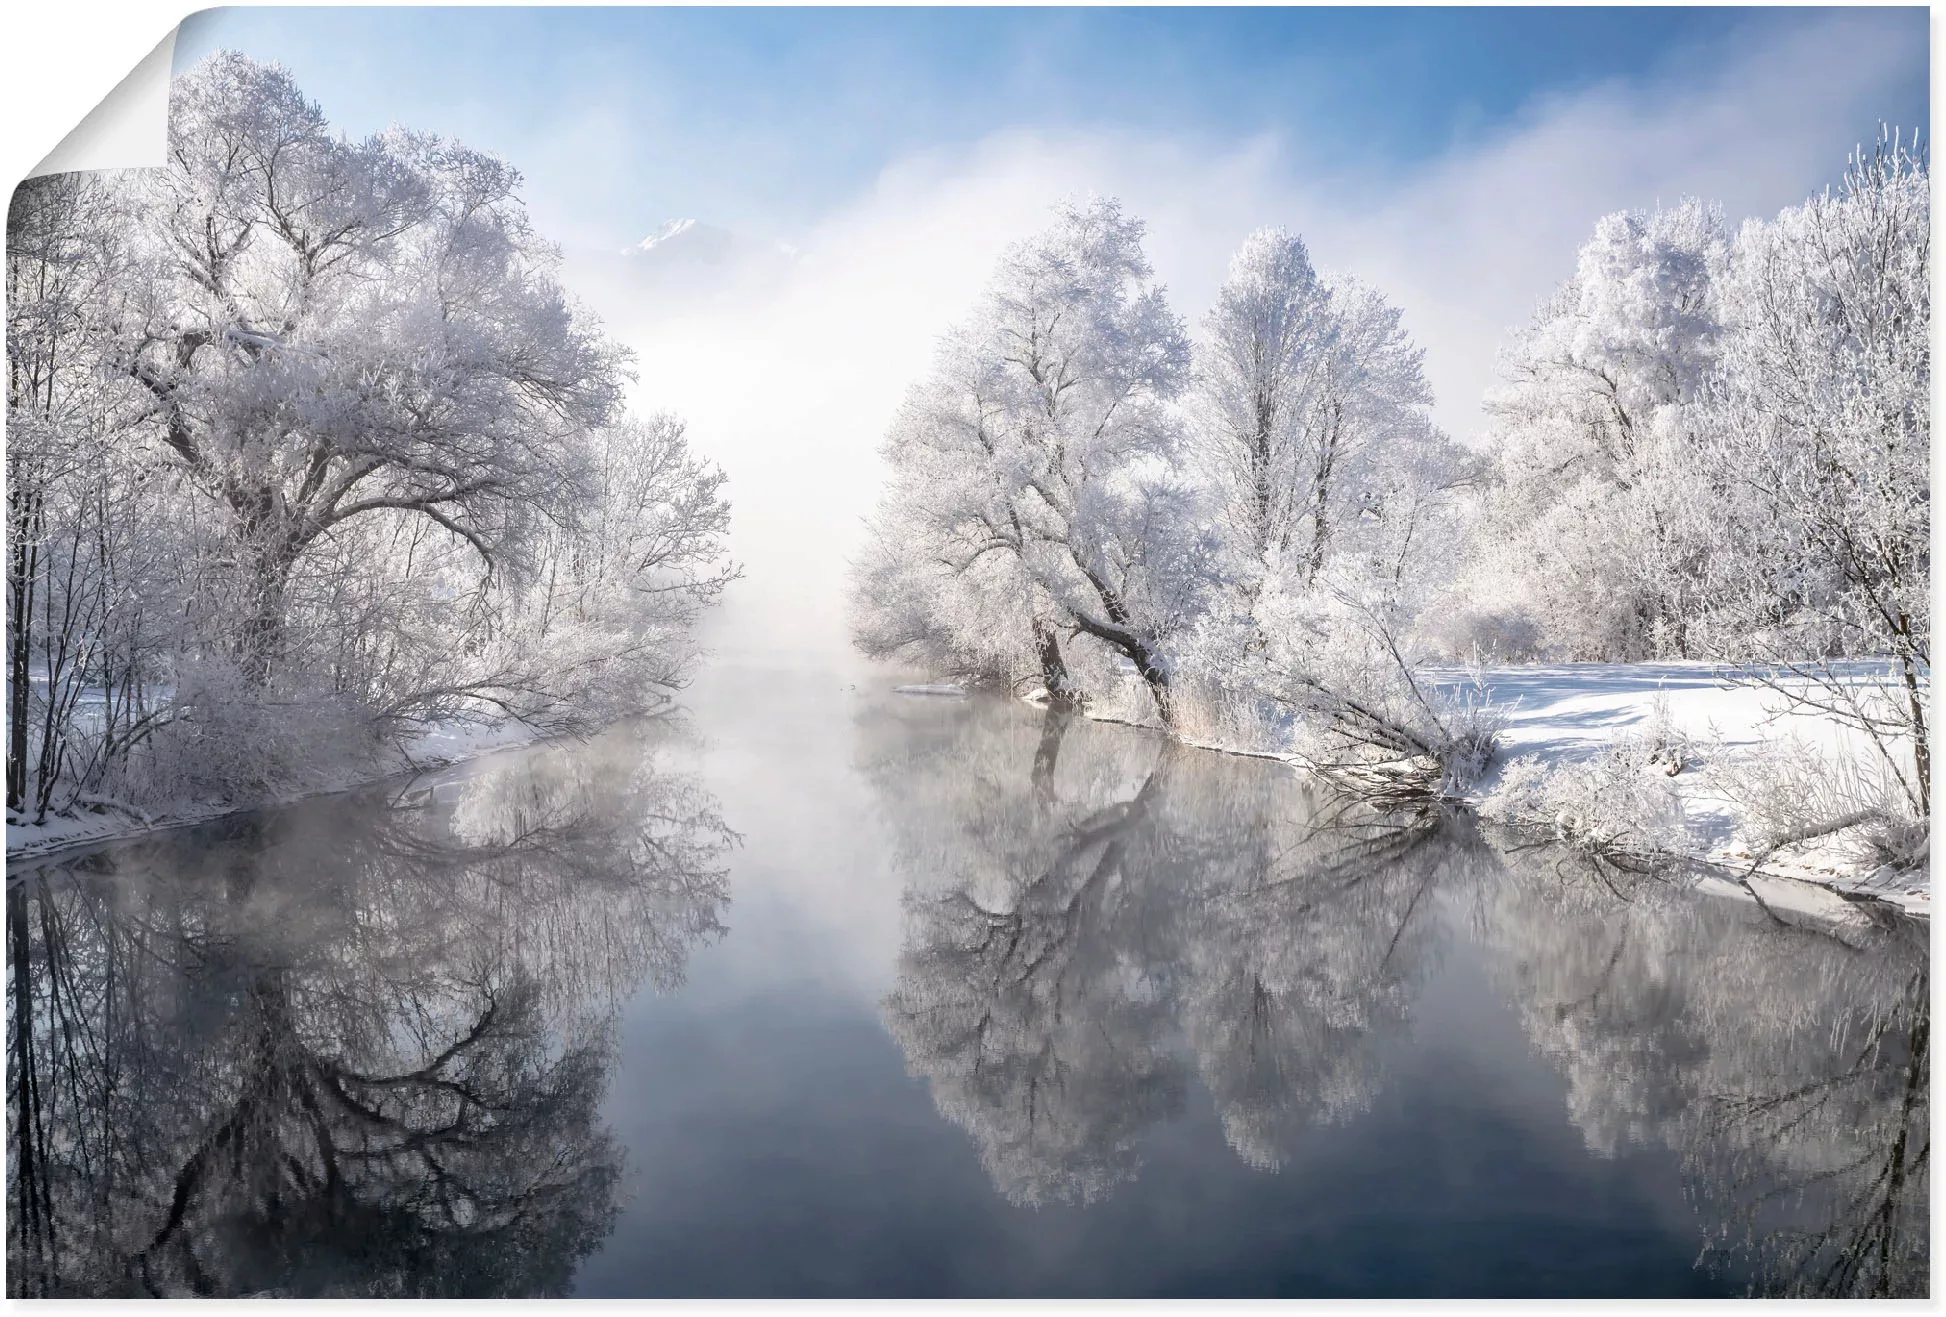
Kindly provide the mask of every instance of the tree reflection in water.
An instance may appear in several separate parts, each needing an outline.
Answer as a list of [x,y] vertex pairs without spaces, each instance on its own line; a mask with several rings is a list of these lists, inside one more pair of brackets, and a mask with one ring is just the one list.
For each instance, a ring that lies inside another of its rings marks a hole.
[[1533,1045],[1567,1075],[1570,1117],[1595,1155],[1611,1156],[1628,1144],[1663,1144],[1678,1153],[1699,1219],[1703,1265],[1753,1275],[1758,1291],[1791,1294],[1924,1294],[1928,1259],[1928,954],[1923,927],[1859,914],[1837,926],[1792,926],[1748,905],[1687,892],[1669,878],[1586,873],[1551,848],[1495,850],[1466,821],[1327,808],[1283,765],[1190,749],[1133,729],[971,701],[873,710],[858,727],[864,759],[892,825],[906,882],[906,943],[884,1017],[942,1113],[971,1134],[997,1189],[1016,1204],[1095,1201],[1137,1174],[1142,1136],[1182,1110],[1192,1075],[1211,1095],[1231,1148],[1252,1167],[1279,1169],[1307,1129],[1362,1113],[1381,1087],[1382,1043],[1407,1031],[1413,1005],[1454,933],[1470,932]]
[[1626,1143],[1658,1143],[1679,1152],[1705,1233],[1704,1266],[1747,1270],[1757,1293],[1796,1296],[1913,1296],[1927,1293],[1929,1258],[1929,952],[1925,926],[1859,909],[1835,921],[1783,918],[1735,901],[1691,898],[1653,880],[1617,887],[1544,850],[1511,854],[1500,880],[1479,892],[1474,921],[1530,1038],[1569,1078],[1571,1116],[1593,1152],[1611,1156]]
[[642,982],[679,983],[690,946],[721,932],[731,834],[697,784],[656,770],[626,734],[570,750],[545,750],[399,801],[377,791],[325,800],[9,875],[9,1288],[12,1295],[167,1294],[547,1295],[565,1293],[577,1263],[603,1239],[613,1223],[622,1151],[599,1121],[617,1002]]
[[1364,1110],[1378,1086],[1377,1042],[1400,1029],[1439,943],[1430,894],[1439,873],[1434,816],[1320,815],[1298,778],[1280,765],[1188,749],[1166,739],[1051,712],[1038,724],[973,704],[913,729],[894,712],[862,730],[908,872],[906,949],[885,1017],[943,1113],[973,1134],[996,1185],[1012,1202],[1093,1201],[1136,1173],[1142,1133],[1180,1110],[1192,1070],[1213,1096],[1231,1145],[1252,1165],[1275,1169],[1304,1129]]

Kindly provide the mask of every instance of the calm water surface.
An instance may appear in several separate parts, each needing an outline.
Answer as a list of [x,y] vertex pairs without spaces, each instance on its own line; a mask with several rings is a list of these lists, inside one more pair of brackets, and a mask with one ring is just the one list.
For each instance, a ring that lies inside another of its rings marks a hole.
[[741,669],[707,676],[687,728],[642,728],[9,871],[8,1290],[20,1294],[1133,1295],[1650,1295],[1926,1293],[1928,1264],[1928,960],[1925,927],[1864,916],[1834,931],[1787,927],[1744,905],[1585,869],[1546,849],[1498,850],[1466,820],[1373,816],[1318,800],[1282,765],[1176,747],[1137,729],[1052,717],[1017,703],[894,696],[888,682]]

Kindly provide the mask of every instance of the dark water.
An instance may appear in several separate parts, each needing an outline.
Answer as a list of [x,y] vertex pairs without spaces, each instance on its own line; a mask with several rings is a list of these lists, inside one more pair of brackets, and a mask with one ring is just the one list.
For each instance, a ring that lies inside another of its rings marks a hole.
[[460,771],[9,872],[8,1288],[11,1294],[1150,1295],[1510,1295],[1925,1294],[1928,1270],[1928,954],[1924,926],[1860,918],[1835,930],[1783,926],[1749,906],[1583,868],[1548,850],[1498,850],[1467,821],[1328,807],[1281,765],[1175,747],[1134,728],[1052,719],[1022,705],[867,694],[835,678],[718,670],[697,690],[691,730],[620,728],[593,743],[497,758]]

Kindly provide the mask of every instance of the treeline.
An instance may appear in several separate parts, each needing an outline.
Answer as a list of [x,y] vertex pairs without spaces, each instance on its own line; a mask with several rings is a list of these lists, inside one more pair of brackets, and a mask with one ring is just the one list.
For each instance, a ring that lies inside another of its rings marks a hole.
[[[1571,277],[1503,351],[1486,444],[1462,447],[1432,425],[1421,355],[1383,294],[1348,277],[1320,276],[1300,238],[1272,228],[1247,239],[1198,336],[1171,309],[1142,252],[1143,225],[1104,198],[1061,206],[1050,229],[1008,251],[977,309],[941,342],[933,372],[912,390],[883,447],[891,479],[854,574],[854,636],[865,653],[1064,702],[1124,703],[1133,673],[1147,695],[1137,713],[1191,734],[1296,743],[1324,770],[1445,789],[1492,753],[1493,718],[1419,672],[1427,661],[1712,657],[1868,732],[1921,813],[1929,780],[1925,714],[1929,677],[1929,222],[1926,159],[1891,138],[1853,160],[1840,188],[1728,235],[1719,212],[1700,204],[1600,220]],[[1846,659],[1875,660],[1864,682]]]
[[663,702],[685,679],[691,623],[730,580],[721,471],[690,452],[677,419],[626,415],[627,355],[557,283],[557,254],[532,227],[507,163],[436,137],[397,129],[356,142],[337,134],[282,70],[226,51],[175,81],[163,169],[36,178],[17,190],[8,217],[7,799],[10,819],[31,823],[87,803],[240,800],[367,771],[379,753],[437,725],[513,717],[546,730],[569,730]]
[[1315,711],[1330,734],[1325,760],[1405,762],[1439,757],[1470,734],[1414,684],[1395,651],[1456,544],[1458,495],[1480,464],[1431,425],[1421,354],[1402,329],[1398,310],[1357,281],[1320,277],[1299,237],[1274,229],[1254,235],[1240,253],[1199,343],[1170,307],[1141,250],[1143,226],[1109,199],[1062,206],[1052,229],[1008,252],[974,317],[943,340],[933,374],[912,391],[884,447],[891,480],[855,578],[855,636],[865,652],[1070,703],[1109,701],[1123,671],[1139,675],[1153,716],[1175,728],[1255,726],[1280,711]]

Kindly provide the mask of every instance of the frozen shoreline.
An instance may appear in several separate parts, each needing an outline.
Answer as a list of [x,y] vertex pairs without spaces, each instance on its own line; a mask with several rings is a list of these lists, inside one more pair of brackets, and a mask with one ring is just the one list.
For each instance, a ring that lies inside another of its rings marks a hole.
[[[1772,692],[1723,682],[1715,666],[1697,661],[1627,664],[1563,664],[1489,669],[1484,673],[1489,700],[1507,710],[1498,759],[1463,802],[1476,809],[1485,804],[1511,765],[1535,761],[1551,769],[1595,759],[1623,736],[1649,725],[1660,697],[1673,727],[1709,749],[1703,762],[1673,777],[1694,839],[1690,857],[1719,872],[1703,884],[1743,900],[1753,899],[1734,878],[1749,871],[1756,850],[1729,804],[1712,789],[1710,757],[1790,735],[1832,749],[1847,748],[1848,733],[1823,718],[1777,713]],[[370,775],[279,798],[218,806],[185,806],[141,814],[121,808],[33,827],[8,826],[8,863],[206,822],[248,809],[271,807],[371,784],[399,774],[443,768],[542,740],[532,728],[505,723],[496,727],[435,728],[395,754],[393,763]],[[1930,879],[1927,873],[1859,873],[1827,841],[1771,856],[1749,875],[1767,904],[1796,909],[1869,898],[1889,903],[1916,917],[1930,917]],[[943,682],[896,686],[895,693],[911,698],[965,697],[964,689]],[[1289,754],[1246,749],[1186,736],[1185,745],[1295,763]],[[1468,683],[1473,676],[1457,669],[1434,669],[1430,676],[1443,687]],[[1091,715],[1103,721],[1131,722],[1105,706]]]
[[[1753,899],[1734,878],[1747,872],[1768,905],[1791,909],[1836,908],[1852,899],[1883,900],[1918,918],[1930,917],[1930,875],[1924,872],[1858,871],[1830,840],[1781,850],[1750,871],[1759,847],[1746,833],[1732,805],[1715,789],[1711,761],[1793,736],[1819,749],[1854,754],[1867,752],[1863,740],[1826,718],[1782,712],[1775,692],[1722,679],[1720,665],[1698,661],[1544,664],[1485,669],[1483,675],[1488,701],[1506,711],[1497,757],[1485,775],[1461,800],[1490,818],[1489,798],[1515,764],[1536,763],[1550,771],[1595,760],[1624,736],[1649,729],[1662,699],[1671,729],[1690,737],[1703,752],[1702,759],[1669,779],[1680,796],[1692,840],[1689,856],[1723,875],[1704,879],[1704,886],[1747,901]],[[1293,755],[1239,747],[1192,736],[1178,738],[1199,748],[1298,762]],[[1474,673],[1457,668],[1429,668],[1432,683],[1449,689],[1472,684]],[[1102,707],[1089,714],[1102,720],[1150,726],[1118,707]]]
[[217,804],[187,803],[145,811],[113,801],[79,817],[52,818],[40,825],[7,825],[6,859],[9,866],[23,860],[47,858],[78,847],[132,839],[170,830],[203,824],[246,811],[291,805],[307,799],[353,790],[399,776],[440,770],[508,750],[523,748],[547,738],[524,724],[510,722],[491,726],[463,725],[436,727],[404,746],[391,751],[372,773],[295,792],[252,801]]

